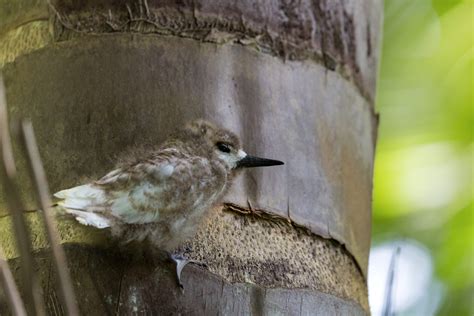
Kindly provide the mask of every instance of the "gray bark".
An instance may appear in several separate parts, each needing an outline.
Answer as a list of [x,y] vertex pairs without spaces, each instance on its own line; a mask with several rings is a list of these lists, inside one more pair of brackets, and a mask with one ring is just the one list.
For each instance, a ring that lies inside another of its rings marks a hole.
[[[67,221],[61,222],[59,228],[67,248],[78,300],[83,313],[138,314],[156,313],[213,314],[363,314],[368,312],[366,276],[370,239],[372,172],[377,119],[373,107],[382,8],[380,3],[368,0],[337,3],[323,1],[288,4],[284,1],[259,2],[254,5],[246,1],[198,1],[178,4],[155,1],[104,1],[100,3],[55,1],[49,8],[41,2],[27,1],[10,2],[1,0],[0,5],[0,62],[5,78],[10,116],[26,116],[32,118],[51,189],[55,191],[101,176],[113,167],[114,156],[130,147],[160,142],[176,127],[191,119],[202,117],[228,127],[240,136],[248,152],[286,161],[285,168],[256,170],[247,173],[237,181],[226,199],[228,206],[218,209],[196,238],[186,245],[188,255],[207,264],[206,268],[192,266],[184,270],[185,294],[174,286],[171,272],[162,261],[155,262],[133,248],[114,251],[115,244],[103,234]],[[36,237],[34,242],[46,296],[51,311],[58,309],[44,249],[45,243],[33,212],[27,216]],[[9,230],[9,218],[0,195],[0,228],[3,232],[0,241],[12,263],[17,261]],[[21,190],[30,208],[36,208],[25,184]],[[26,175],[20,172],[20,181],[26,184]],[[24,170],[24,163],[19,160],[19,170]]]

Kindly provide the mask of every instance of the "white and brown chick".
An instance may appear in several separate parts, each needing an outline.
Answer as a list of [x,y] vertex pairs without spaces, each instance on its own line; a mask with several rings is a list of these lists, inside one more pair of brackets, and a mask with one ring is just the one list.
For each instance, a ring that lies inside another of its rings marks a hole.
[[[125,242],[147,240],[156,247],[167,252],[171,252],[196,233],[200,224],[213,206],[221,202],[233,179],[242,168],[281,165],[281,161],[249,156],[242,150],[239,138],[233,133],[203,120],[195,120],[176,132],[161,145],[147,151],[138,151],[134,157],[118,164],[116,168],[98,180],[55,193],[54,196],[59,199],[58,206],[62,211],[73,216],[80,223],[101,229],[110,228],[114,236]],[[177,264],[178,280],[182,269],[187,262],[186,260],[173,256]]]

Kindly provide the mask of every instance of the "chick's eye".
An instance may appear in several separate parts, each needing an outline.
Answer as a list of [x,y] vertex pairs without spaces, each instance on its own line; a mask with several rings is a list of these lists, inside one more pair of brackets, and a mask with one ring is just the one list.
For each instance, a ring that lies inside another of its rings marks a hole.
[[230,153],[231,149],[230,149],[229,145],[220,142],[216,144],[217,147],[219,151],[226,153]]

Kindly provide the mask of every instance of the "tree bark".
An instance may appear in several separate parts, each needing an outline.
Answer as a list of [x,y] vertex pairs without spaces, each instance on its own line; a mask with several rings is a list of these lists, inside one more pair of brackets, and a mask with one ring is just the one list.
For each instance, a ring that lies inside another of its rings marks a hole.
[[[79,305],[83,314],[219,314],[230,315],[287,314],[292,315],[369,314],[366,277],[370,237],[372,174],[377,118],[373,108],[382,8],[380,2],[370,0],[341,2],[321,1],[290,3],[286,1],[186,1],[182,2],[152,1],[53,1],[48,5],[41,1],[21,0],[14,2],[0,0],[0,66],[4,73],[10,117],[23,116],[32,118],[46,171],[53,191],[77,185],[86,180],[100,177],[113,167],[114,156],[129,148],[160,142],[175,128],[194,118],[203,117],[235,131],[242,139],[248,153],[284,160],[285,168],[253,170],[239,178],[225,199],[225,205],[217,208],[195,238],[182,247],[189,257],[205,263],[208,267],[188,266],[183,273],[185,292],[176,287],[171,267],[165,262],[151,257],[136,246],[118,249],[107,233],[80,226],[69,220],[60,221],[59,228],[67,253]],[[61,313],[47,251],[36,213],[30,212],[26,215],[33,233],[38,268],[49,313]],[[13,266],[18,264],[4,203],[4,196],[0,196],[0,242]],[[32,210],[36,208],[30,195],[23,161],[18,160],[22,193]],[[2,302],[0,314],[9,313]]]

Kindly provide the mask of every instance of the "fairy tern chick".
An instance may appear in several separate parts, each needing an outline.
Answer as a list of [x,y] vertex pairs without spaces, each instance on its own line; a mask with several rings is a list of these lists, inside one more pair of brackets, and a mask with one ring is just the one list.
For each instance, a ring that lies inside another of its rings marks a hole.
[[125,242],[147,240],[158,248],[169,252],[177,248],[186,240],[194,236],[200,224],[212,207],[220,202],[239,170],[250,167],[282,165],[281,161],[249,156],[243,151],[238,137],[233,133],[203,120],[198,120],[190,123],[184,128],[176,132],[160,146],[137,154],[132,158],[118,164],[116,168],[97,181],[60,191],[54,194],[59,200],[58,205],[62,210],[71,215],[81,224],[93,226],[100,229],[110,228],[113,235]]

